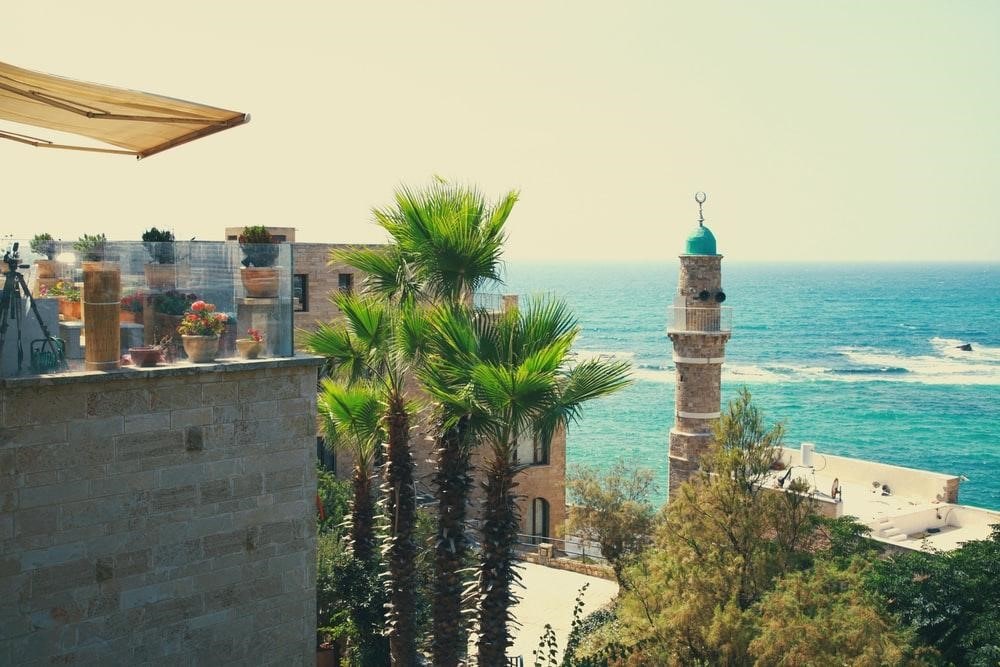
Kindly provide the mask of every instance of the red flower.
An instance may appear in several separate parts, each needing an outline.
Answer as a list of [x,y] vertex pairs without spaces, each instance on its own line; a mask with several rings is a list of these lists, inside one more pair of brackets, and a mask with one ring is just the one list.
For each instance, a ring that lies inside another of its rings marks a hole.
[[203,300],[199,300],[191,303],[191,309],[194,311],[199,312],[205,309],[208,304]]
[[197,315],[193,314],[189,314],[185,317],[187,321],[194,322],[198,319]]

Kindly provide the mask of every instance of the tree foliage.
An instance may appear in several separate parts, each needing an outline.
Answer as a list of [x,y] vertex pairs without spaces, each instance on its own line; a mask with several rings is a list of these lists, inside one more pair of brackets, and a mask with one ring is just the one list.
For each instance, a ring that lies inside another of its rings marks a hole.
[[605,473],[592,466],[574,466],[565,480],[570,505],[566,529],[566,535],[576,535],[599,544],[603,555],[611,565],[620,586],[625,586],[624,568],[648,543],[654,524],[656,513],[649,501],[650,495],[655,492],[652,470],[628,467],[621,459]]
[[921,639],[938,650],[945,661],[960,665],[1000,665],[1000,525],[996,525],[990,539],[971,541],[954,551],[942,553],[907,552],[876,562],[867,579],[868,588],[886,600],[888,608],[916,631]]
[[756,607],[758,632],[749,645],[749,653],[759,664],[796,666],[844,664],[848,662],[859,667],[903,664],[909,649],[910,637],[880,610],[878,602],[865,593],[862,584],[863,561],[858,560],[846,569],[840,569],[834,562],[821,560],[812,569],[802,572],[791,572],[779,580],[775,588]]
[[[823,530],[813,502],[799,482],[784,492],[772,491],[767,482],[770,469],[777,460],[782,437],[782,426],[769,427],[745,390],[732,401],[717,425],[715,445],[703,455],[701,471],[680,488],[664,512],[656,531],[655,546],[645,552],[636,564],[626,569],[628,584],[619,601],[618,614],[621,641],[633,650],[625,664],[700,665],[755,665],[755,652],[766,652],[755,640],[775,622],[770,616],[761,626],[760,616],[778,589],[777,612],[806,625],[811,614],[826,624],[825,631],[844,653],[837,658],[847,663],[867,655],[894,655],[884,638],[892,638],[898,648],[906,645],[888,621],[862,598],[849,596],[836,600],[836,613],[826,613],[811,607],[796,607],[790,596],[835,588],[857,574],[838,575],[838,567],[847,561],[830,556],[831,546],[850,551],[850,527],[837,524]],[[873,618],[883,619],[885,632],[865,639],[854,633],[860,623]],[[815,579],[797,574],[812,567],[819,553],[828,564]]]

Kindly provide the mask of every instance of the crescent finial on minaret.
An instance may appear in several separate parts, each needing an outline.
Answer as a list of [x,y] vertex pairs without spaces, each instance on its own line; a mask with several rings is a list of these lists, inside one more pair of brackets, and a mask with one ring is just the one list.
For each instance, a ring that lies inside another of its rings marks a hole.
[[707,198],[706,193],[700,191],[695,194],[695,200],[699,205],[699,224],[703,226],[704,219],[702,207]]

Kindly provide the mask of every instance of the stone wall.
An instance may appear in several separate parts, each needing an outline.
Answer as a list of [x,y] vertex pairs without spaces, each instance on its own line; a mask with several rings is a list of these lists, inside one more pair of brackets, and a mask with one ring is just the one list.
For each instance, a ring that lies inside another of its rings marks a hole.
[[315,646],[314,403],[317,359],[300,357],[257,361],[4,380],[0,397],[0,665],[64,664],[202,664],[311,665]]
[[329,264],[331,250],[353,247],[364,247],[377,248],[383,246],[352,246],[345,244],[311,243],[294,243],[293,248],[293,273],[308,275],[308,311],[294,313],[294,321],[296,329],[311,329],[317,322],[329,322],[340,312],[330,300],[329,296],[339,290],[339,275],[344,274],[351,274],[355,290],[359,287],[363,276],[354,268],[342,263]]

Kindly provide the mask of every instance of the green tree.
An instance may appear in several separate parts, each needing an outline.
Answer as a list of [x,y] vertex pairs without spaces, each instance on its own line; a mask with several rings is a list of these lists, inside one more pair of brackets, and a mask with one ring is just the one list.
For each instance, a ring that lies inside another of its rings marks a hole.
[[327,378],[322,381],[317,401],[317,405],[327,446],[350,451],[353,459],[351,511],[349,531],[353,553],[360,561],[369,563],[374,561],[376,543],[374,519],[375,515],[375,500],[372,487],[374,472],[374,455],[383,435],[381,427],[381,411],[377,395],[373,387],[363,384],[345,385]]
[[644,658],[660,664],[752,664],[748,648],[755,634],[754,614],[750,612],[784,572],[808,565],[817,522],[815,508],[799,483],[794,484],[789,492],[777,493],[766,489],[766,478],[777,458],[783,432],[780,425],[768,428],[760,411],[752,404],[749,392],[744,390],[728,407],[717,424],[715,445],[703,455],[701,471],[675,493],[656,532],[656,547],[647,551],[637,564],[625,571],[629,582],[619,608],[624,644],[641,644]]
[[517,459],[517,442],[520,435],[536,437],[546,448],[557,431],[578,418],[584,403],[623,388],[628,382],[628,363],[594,359],[572,364],[570,350],[579,330],[575,319],[563,303],[552,300],[529,301],[524,310],[518,308],[488,316],[457,308],[439,310],[432,329],[442,340],[423,374],[440,377],[440,382],[425,382],[437,399],[467,406],[476,431],[489,447],[483,467],[484,508],[478,594],[478,662],[482,665],[501,665],[509,642],[508,624],[512,594],[511,587],[517,579],[514,550],[520,523],[515,499],[516,475],[524,467]]
[[971,541],[954,551],[942,553],[906,552],[876,562],[868,576],[867,587],[886,601],[888,609],[916,631],[922,640],[937,649],[947,662],[962,665],[1000,665],[1000,525],[995,525],[990,539]]
[[760,665],[784,665],[793,666],[846,664],[875,667],[888,664],[902,664],[910,649],[910,639],[864,590],[862,582],[863,561],[856,561],[846,569],[840,569],[833,562],[820,560],[810,571],[790,573],[778,581],[776,586],[756,607],[759,632],[749,645],[749,653]]
[[[396,191],[394,206],[374,210],[375,221],[390,234],[391,243],[382,249],[354,249],[338,253],[337,258],[367,273],[363,288],[394,303],[405,304],[420,300],[452,307],[471,304],[473,293],[488,284],[500,282],[499,261],[504,239],[504,225],[518,197],[512,190],[491,205],[476,188],[449,184],[440,179],[423,191],[402,187]],[[468,545],[465,524],[466,510],[471,487],[470,458],[475,436],[468,407],[463,401],[439,400],[435,428],[437,469],[432,480],[438,504],[438,524],[435,545],[435,594],[433,598],[434,636],[432,651],[435,666],[455,667],[463,654],[467,628],[462,612],[462,595],[465,584],[464,567]],[[438,395],[453,395],[454,386],[438,385]]]
[[570,500],[569,514],[566,526],[566,535],[576,535],[599,543],[603,555],[611,565],[620,586],[625,586],[624,568],[631,559],[640,553],[650,541],[656,513],[649,501],[649,496],[655,490],[652,471],[644,468],[629,468],[621,459],[605,473],[592,466],[575,466],[567,477],[566,487]]
[[377,406],[378,430],[385,435],[385,457],[382,492],[384,514],[387,519],[383,547],[387,569],[387,627],[393,664],[406,666],[416,664],[416,576],[413,568],[416,551],[413,537],[416,504],[409,436],[411,412],[405,396],[407,335],[412,333],[410,313],[376,298],[339,294],[334,299],[344,317],[342,321],[321,326],[306,338],[308,350],[327,358],[327,365],[334,379],[324,386],[324,393],[340,387],[339,397],[351,405],[368,405],[367,401],[347,399],[362,388],[370,390]]

